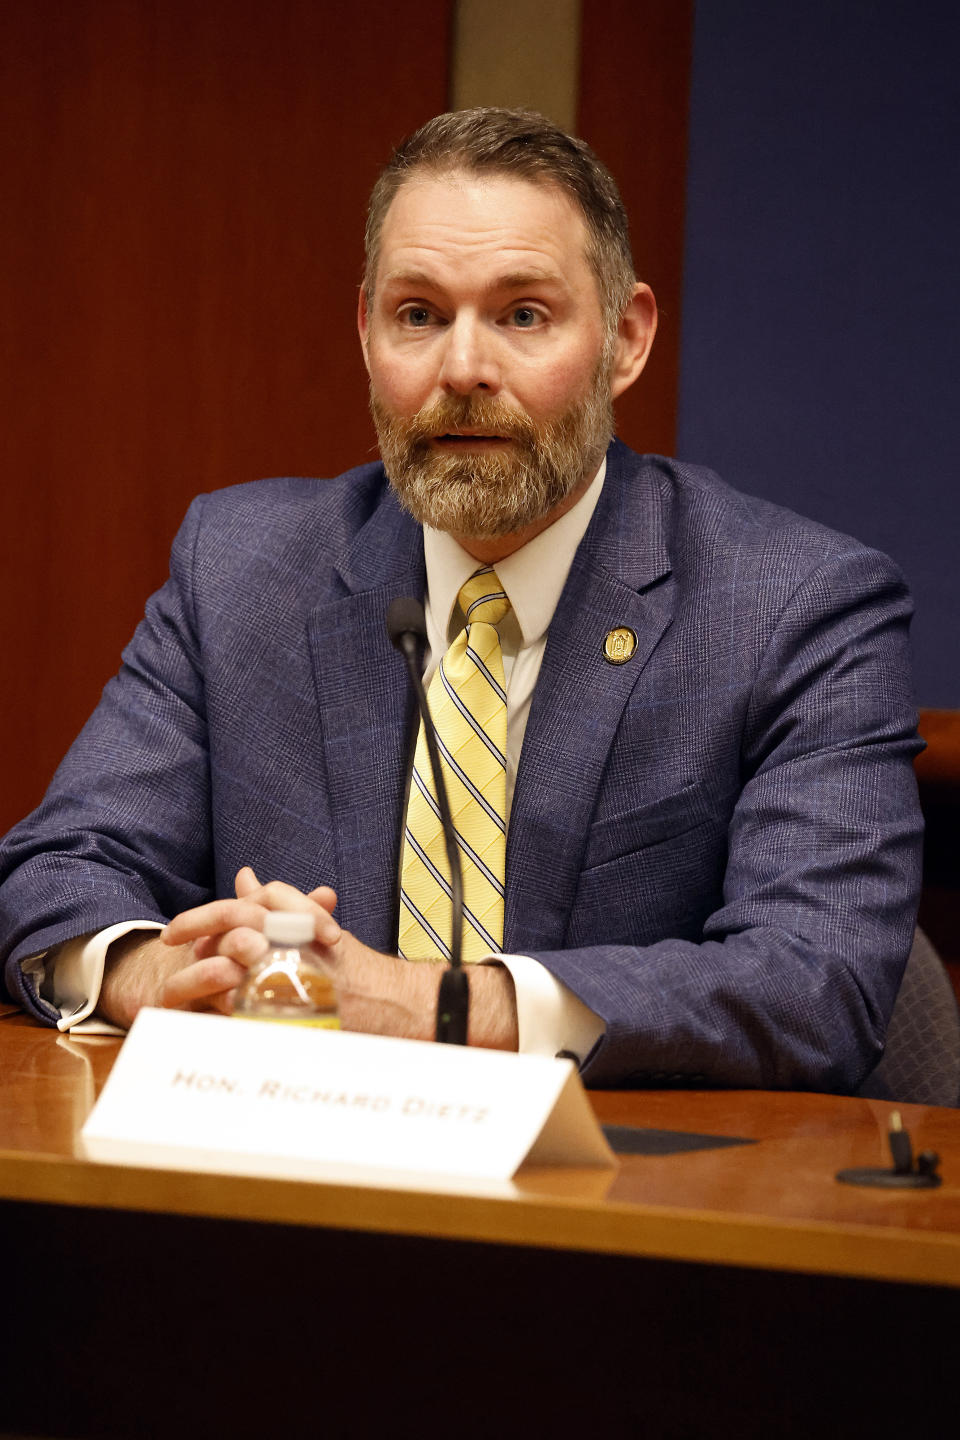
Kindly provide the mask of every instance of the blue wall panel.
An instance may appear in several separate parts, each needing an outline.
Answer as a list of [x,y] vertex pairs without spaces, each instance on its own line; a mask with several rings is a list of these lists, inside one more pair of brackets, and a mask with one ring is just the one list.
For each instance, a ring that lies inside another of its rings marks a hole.
[[960,139],[960,6],[929,0],[911,4],[880,0],[813,0],[763,5],[745,0],[700,0],[696,13],[692,79],[678,445],[679,456],[710,464],[739,488],[766,496],[858,536],[894,555],[908,574],[917,602],[914,640],[918,701],[927,706],[960,707],[960,501],[956,479],[960,442],[960,294],[958,146]]

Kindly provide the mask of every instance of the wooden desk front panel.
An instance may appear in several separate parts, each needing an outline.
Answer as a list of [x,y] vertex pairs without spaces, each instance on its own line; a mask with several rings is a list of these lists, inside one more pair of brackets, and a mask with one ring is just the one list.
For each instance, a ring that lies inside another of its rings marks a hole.
[[771,1440],[912,1435],[954,1399],[954,1376],[945,1362],[960,1321],[960,1290],[550,1249],[173,1215],[0,1202],[6,1245],[0,1431],[20,1435],[79,1437],[221,1437],[281,1440],[401,1436],[539,1440],[550,1435],[642,1440]]

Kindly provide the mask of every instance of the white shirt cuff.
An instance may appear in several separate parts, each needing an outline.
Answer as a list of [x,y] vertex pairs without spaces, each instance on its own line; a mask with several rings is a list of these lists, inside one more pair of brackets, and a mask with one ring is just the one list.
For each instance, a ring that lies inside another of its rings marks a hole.
[[[554,1056],[563,1051],[573,1055],[582,1062],[605,1032],[605,1023],[547,969],[529,956],[497,955],[489,963],[502,963],[509,971],[514,982],[517,1007],[519,1053]],[[43,959],[45,974],[41,992],[60,1011],[59,1030],[82,1034],[123,1034],[122,1030],[94,1015],[101,989],[106,953],[110,944],[133,930],[159,932],[164,926],[151,921],[123,921],[90,936],[63,943],[44,957],[32,957],[31,966]]]
[[518,1023],[519,1053],[553,1057],[562,1051],[574,1055],[581,1064],[605,1031],[605,1023],[545,967],[529,956],[498,955],[495,959],[509,970],[515,985]]
[[164,928],[160,923],[134,920],[117,923],[87,937],[81,937],[58,946],[44,957],[44,977],[40,993],[60,1011],[59,1030],[82,1034],[118,1035],[124,1033],[121,1029],[93,1015],[99,1000],[107,949],[112,942],[135,930],[158,932]]

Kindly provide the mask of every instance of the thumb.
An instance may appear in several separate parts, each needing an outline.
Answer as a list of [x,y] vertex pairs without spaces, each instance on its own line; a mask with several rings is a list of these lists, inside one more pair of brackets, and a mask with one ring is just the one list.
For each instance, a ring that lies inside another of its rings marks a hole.
[[235,879],[235,890],[238,898],[243,898],[250,895],[261,888],[260,883],[251,866],[244,866],[238,872]]
[[337,894],[330,886],[320,886],[310,892],[308,898],[332,914],[337,904]]

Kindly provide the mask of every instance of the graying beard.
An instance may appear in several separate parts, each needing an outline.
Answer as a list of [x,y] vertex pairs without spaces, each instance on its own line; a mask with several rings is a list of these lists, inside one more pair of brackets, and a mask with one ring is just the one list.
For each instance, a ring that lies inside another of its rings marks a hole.
[[589,395],[557,421],[531,427],[530,438],[523,437],[521,455],[437,456],[429,450],[427,440],[409,440],[411,424],[390,415],[371,392],[371,404],[385,467],[399,501],[415,519],[434,528],[480,539],[518,531],[549,513],[581,482],[590,466],[597,467],[612,432],[612,411],[605,373],[596,376]]

